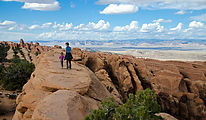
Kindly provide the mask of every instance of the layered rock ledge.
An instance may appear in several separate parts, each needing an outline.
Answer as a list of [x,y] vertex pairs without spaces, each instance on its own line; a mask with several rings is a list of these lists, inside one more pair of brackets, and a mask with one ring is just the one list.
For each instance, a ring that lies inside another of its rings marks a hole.
[[72,62],[72,69],[61,69],[60,64],[58,60],[59,55],[62,50],[53,49],[40,55],[37,61],[35,70],[32,74],[30,80],[25,84],[23,88],[23,92],[17,97],[16,103],[18,104],[13,120],[82,120],[88,114],[90,110],[99,108],[98,107],[99,102],[106,98],[111,96],[111,95],[104,85],[102,85],[96,76],[86,67],[77,63]]

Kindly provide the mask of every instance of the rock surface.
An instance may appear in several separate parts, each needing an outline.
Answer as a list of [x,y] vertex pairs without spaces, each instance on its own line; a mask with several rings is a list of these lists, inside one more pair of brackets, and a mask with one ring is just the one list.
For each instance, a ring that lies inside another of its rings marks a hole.
[[168,61],[162,61],[147,59],[136,58],[132,56],[124,55],[112,55],[108,53],[104,53],[98,52],[94,53],[85,51],[83,53],[81,65],[82,63],[92,70],[101,81],[106,87],[111,88],[111,94],[117,98],[122,99],[122,98],[127,99],[127,95],[132,92],[135,93],[134,91],[148,88],[152,89],[158,96],[158,100],[161,106],[163,111],[172,115],[179,119],[184,120],[205,120],[206,118],[206,62],[190,62]]
[[177,119],[170,115],[166,113],[160,113],[155,115],[160,116],[164,119],[162,120],[177,120]]
[[59,120],[57,119],[66,120],[81,120],[88,114],[90,110],[98,108],[99,101],[100,101],[111,96],[110,92],[106,88],[89,69],[82,65],[72,62],[72,69],[61,69],[60,64],[58,57],[62,51],[61,49],[53,49],[49,51],[42,53],[37,61],[35,70],[32,74],[30,80],[25,84],[23,88],[23,92],[17,97],[16,103],[18,104],[13,120],[27,120],[25,119],[32,120]]

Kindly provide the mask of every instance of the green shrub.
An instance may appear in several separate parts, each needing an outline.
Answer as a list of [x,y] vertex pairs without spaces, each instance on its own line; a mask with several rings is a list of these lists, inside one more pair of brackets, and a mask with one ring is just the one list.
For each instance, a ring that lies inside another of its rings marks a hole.
[[13,58],[8,60],[8,62],[15,64],[13,63],[20,63],[22,61],[19,57],[15,57]]
[[85,118],[85,120],[112,120],[113,118],[113,114],[115,113],[115,109],[119,107],[120,106],[116,103],[115,102],[113,98],[109,98],[111,99],[108,99],[104,101],[100,104],[102,104],[102,106],[100,106],[98,110],[95,110],[91,111],[90,115]]
[[32,58],[29,51],[28,55],[31,62],[32,60]]
[[16,48],[12,48],[12,49],[14,53],[13,57],[16,59],[18,59],[20,57],[16,54],[18,54],[19,48],[17,46]]
[[4,70],[4,66],[2,65],[0,65],[0,82],[1,80],[4,76],[5,75]]
[[11,99],[16,99],[17,97],[17,95],[9,95],[8,98]]
[[3,62],[7,61],[6,60],[7,52],[9,49],[9,47],[5,47],[1,42],[0,44],[0,63]]
[[160,112],[160,106],[157,101],[156,95],[154,94],[152,90],[148,89],[145,90],[139,91],[138,90],[136,95],[130,94],[128,99],[127,102],[120,106],[116,103],[115,103],[114,99],[110,99],[102,102],[102,106],[100,106],[98,110],[95,110],[91,111],[90,115],[89,115],[84,119],[87,120],[157,120],[162,118],[160,117],[155,115],[155,114]]
[[21,48],[20,47],[19,51],[23,58],[26,60],[26,58]]
[[36,50],[35,55],[38,56],[39,54],[38,50],[37,52]]
[[5,74],[1,81],[3,85],[3,88],[7,90],[21,90],[23,86],[27,81],[30,77],[31,73],[33,72],[35,67],[34,64],[30,63],[29,62],[25,60],[21,60],[16,58],[14,58],[12,62],[13,62],[9,67],[5,68]]

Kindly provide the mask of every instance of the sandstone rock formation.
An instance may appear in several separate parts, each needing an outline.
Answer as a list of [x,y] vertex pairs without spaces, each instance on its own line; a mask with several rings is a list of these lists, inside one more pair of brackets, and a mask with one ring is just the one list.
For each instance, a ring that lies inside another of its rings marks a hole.
[[158,100],[161,105],[163,111],[168,113],[180,119],[185,120],[205,120],[206,118],[206,62],[189,62],[167,61],[162,61],[147,59],[136,58],[132,56],[120,55],[112,55],[108,53],[102,53],[98,52],[94,53],[85,51],[83,54],[81,63],[85,65],[92,70],[105,86],[109,88],[113,96],[120,99],[124,98],[126,101],[128,93],[134,92],[137,90],[148,88],[152,89],[158,96]]
[[86,67],[82,65],[72,62],[72,70],[65,69],[61,69],[60,64],[58,60],[59,53],[63,51],[60,49],[53,49],[49,51],[42,53],[37,61],[35,70],[32,74],[30,80],[25,84],[23,88],[23,92],[17,97],[16,103],[18,104],[13,120],[74,120],[82,120],[88,114],[90,110],[98,108],[99,101],[101,101],[108,97],[112,96],[111,95],[104,85],[103,86],[96,76]]
[[14,55],[14,53],[12,49],[13,48],[10,48],[7,53],[6,59],[12,59]]
[[82,60],[82,55],[83,53],[80,48],[73,48],[71,51],[71,52],[73,56],[73,60],[77,61]]
[[[113,96],[117,102],[121,103],[128,99],[127,98],[129,93],[134,93],[138,90],[149,88],[153,90],[157,94],[159,102],[164,113],[159,114],[166,120],[175,120],[175,117],[181,120],[206,120],[206,62],[189,62],[167,61],[162,61],[147,59],[136,58],[132,56],[124,55],[113,55],[108,53],[81,51],[80,49],[76,48],[72,50],[72,55],[76,58],[78,63],[72,63],[73,69],[68,71],[65,69],[59,69],[58,56],[64,50],[58,49],[50,49],[49,52],[44,52],[45,48],[39,49],[37,44],[30,43],[30,49],[41,51],[41,54],[36,61],[36,69],[28,83],[24,86],[23,91],[19,96],[17,100],[18,105],[13,120],[32,119],[46,120],[65,119],[69,119],[82,120],[86,114],[88,114],[90,109],[97,109],[99,102],[108,97]],[[173,117],[167,114],[173,115]],[[89,68],[88,70],[85,66]]]
[[55,48],[61,49],[62,47],[58,45],[54,45],[54,49]]
[[0,41],[0,43],[4,44],[6,46],[10,47],[9,51],[7,53],[7,57],[5,57],[9,60],[14,58],[15,52],[14,54],[14,49],[16,49],[16,55],[21,59],[25,59],[30,62],[36,63],[37,57],[37,55],[47,51],[51,49],[50,47],[46,46],[40,46],[38,42],[34,44],[32,43],[34,42],[29,43],[25,43],[22,38],[21,40],[20,38],[20,43],[14,43],[10,41],[6,42],[4,41]]
[[20,47],[23,48],[24,48],[24,43],[23,39],[20,39]]
[[160,116],[164,119],[162,120],[177,120],[177,119],[170,115],[166,113],[160,113],[155,115]]

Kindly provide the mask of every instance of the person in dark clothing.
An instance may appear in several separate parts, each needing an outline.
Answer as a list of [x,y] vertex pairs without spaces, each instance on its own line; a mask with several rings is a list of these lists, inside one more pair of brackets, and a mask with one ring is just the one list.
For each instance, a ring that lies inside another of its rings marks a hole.
[[[66,48],[65,53],[66,53],[65,57],[67,69],[70,68],[71,70],[71,61],[73,58],[71,52],[71,46],[70,48],[68,41],[66,44],[65,42]],[[69,68],[68,65],[68,61],[69,63]]]

